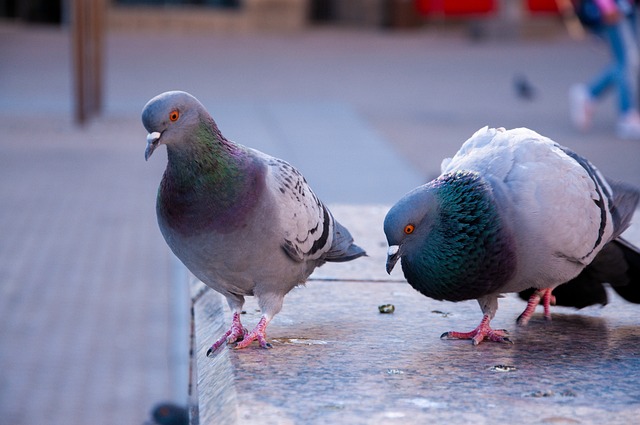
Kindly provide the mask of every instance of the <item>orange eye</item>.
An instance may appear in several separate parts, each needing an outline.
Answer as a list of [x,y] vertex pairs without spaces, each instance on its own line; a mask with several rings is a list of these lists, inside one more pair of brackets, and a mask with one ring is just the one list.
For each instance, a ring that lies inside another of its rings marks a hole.
[[404,231],[405,234],[410,234],[414,232],[415,228],[416,227],[412,224],[409,224],[405,226]]
[[169,117],[170,121],[174,122],[178,120],[179,116],[179,111],[177,110],[173,110],[169,115]]

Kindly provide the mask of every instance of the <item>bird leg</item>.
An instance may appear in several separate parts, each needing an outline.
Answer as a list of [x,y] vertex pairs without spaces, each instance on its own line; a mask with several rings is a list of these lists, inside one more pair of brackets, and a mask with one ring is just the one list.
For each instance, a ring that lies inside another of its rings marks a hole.
[[517,324],[524,326],[529,322],[537,306],[542,302],[544,310],[544,318],[547,320],[551,320],[550,305],[555,303],[555,298],[552,294],[552,288],[543,288],[541,289],[537,289],[530,297],[523,313],[517,318]]
[[249,334],[245,335],[244,339],[236,344],[235,348],[240,349],[245,348],[250,345],[253,341],[257,340],[262,348],[272,348],[272,345],[266,341],[266,327],[270,320],[268,317],[263,315],[262,317],[256,326]]
[[470,332],[457,332],[451,331],[443,333],[440,338],[451,339],[470,339],[473,341],[473,345],[478,345],[484,340],[496,342],[511,343],[513,342],[508,338],[508,333],[505,329],[499,330],[491,329],[489,324],[491,319],[489,315],[485,314],[482,320],[478,326]]
[[209,349],[206,355],[208,357],[224,344],[228,344],[233,343],[244,338],[244,336],[248,333],[247,329],[242,326],[240,319],[240,313],[236,311],[233,315],[232,324],[229,330],[224,333],[222,337],[217,340]]

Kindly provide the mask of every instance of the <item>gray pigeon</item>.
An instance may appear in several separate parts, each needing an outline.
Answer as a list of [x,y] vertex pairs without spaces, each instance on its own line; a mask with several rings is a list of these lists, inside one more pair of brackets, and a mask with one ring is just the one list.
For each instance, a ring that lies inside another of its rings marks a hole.
[[[603,249],[615,242],[615,247],[606,251],[627,252],[629,261],[638,258],[639,249],[618,238],[627,227],[640,199],[640,192],[624,184],[607,182],[595,167],[582,157],[529,129],[492,129],[484,127],[467,140],[453,158],[443,161],[441,176],[411,191],[390,209],[384,221],[384,229],[389,245],[386,271],[390,272],[400,258],[405,278],[413,287],[425,295],[438,300],[458,301],[477,299],[484,315],[478,327],[470,332],[446,332],[442,337],[457,339],[472,339],[476,345],[485,340],[510,342],[507,331],[491,329],[490,323],[497,311],[499,294],[534,289],[525,312],[518,319],[518,324],[525,325],[540,302],[544,305],[545,317],[550,318],[549,306],[553,303],[552,289],[575,278],[593,262],[600,271],[614,265],[620,268],[620,261],[593,261]],[[640,264],[635,264],[635,277],[625,283],[640,288],[640,281],[637,271]],[[606,256],[622,258],[623,254]]]
[[[281,309],[284,297],[292,288],[303,283],[315,268],[326,262],[344,262],[366,255],[365,251],[356,245],[347,229],[335,220],[329,210],[315,195],[300,172],[286,162],[228,140],[223,136],[211,116],[197,99],[185,92],[171,91],[159,95],[148,102],[142,111],[142,122],[148,132],[145,159],[149,158],[160,144],[167,145],[168,163],[157,195],[157,217],[160,229],[171,250],[197,278],[226,297],[233,314],[232,326],[209,350],[207,356],[226,343],[238,342],[235,348],[244,348],[256,339],[263,348],[271,347],[266,338],[265,327]],[[249,333],[242,326],[240,316],[245,296],[256,296],[263,315],[253,331]]]

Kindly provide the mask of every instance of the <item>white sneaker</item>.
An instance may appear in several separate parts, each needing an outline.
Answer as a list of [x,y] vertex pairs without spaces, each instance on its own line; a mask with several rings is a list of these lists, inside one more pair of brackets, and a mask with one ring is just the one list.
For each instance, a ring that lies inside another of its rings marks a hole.
[[635,110],[627,113],[618,120],[616,127],[616,134],[620,139],[629,140],[640,140],[640,114]]
[[594,109],[594,103],[585,85],[574,85],[570,90],[569,96],[570,104],[570,115],[573,125],[580,131],[585,132],[590,128]]

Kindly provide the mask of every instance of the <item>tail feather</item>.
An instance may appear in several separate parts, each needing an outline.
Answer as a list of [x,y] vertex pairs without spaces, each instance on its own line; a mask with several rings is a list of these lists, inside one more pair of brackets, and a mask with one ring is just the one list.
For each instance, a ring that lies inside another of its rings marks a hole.
[[635,212],[638,207],[640,200],[640,191],[636,188],[626,183],[608,180],[613,192],[613,198],[611,210],[614,226],[614,230],[613,239],[618,238],[628,227]]
[[347,229],[336,220],[334,223],[335,225],[335,230],[333,243],[331,248],[327,253],[324,259],[330,262],[344,262],[353,260],[362,256],[367,256],[366,251],[353,243],[353,238]]
[[614,290],[627,301],[640,304],[640,249],[621,237],[614,242],[623,255],[625,268],[623,275],[624,279],[622,279],[617,282],[611,284]]

